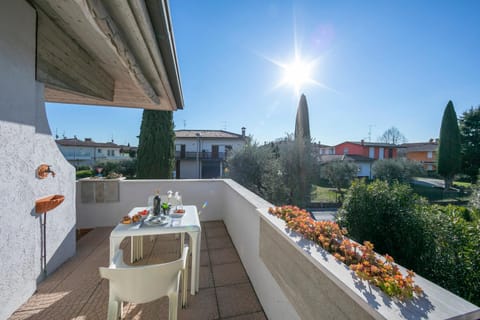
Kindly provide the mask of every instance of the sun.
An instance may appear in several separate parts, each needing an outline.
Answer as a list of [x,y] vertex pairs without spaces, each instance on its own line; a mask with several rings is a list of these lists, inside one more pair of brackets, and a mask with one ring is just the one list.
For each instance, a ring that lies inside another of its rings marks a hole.
[[294,59],[291,62],[287,63],[267,58],[271,62],[283,70],[283,74],[282,78],[275,87],[288,86],[292,87],[294,90],[296,95],[299,96],[301,90],[305,89],[309,85],[314,85],[326,88],[325,85],[315,80],[313,76],[316,70],[318,63],[318,59],[309,60],[303,59],[297,54],[296,54]]
[[297,95],[304,86],[311,83],[315,83],[315,81],[311,75],[315,66],[312,62],[306,62],[296,57],[292,63],[288,64],[281,65],[284,71],[283,79],[280,83],[289,85],[293,87]]

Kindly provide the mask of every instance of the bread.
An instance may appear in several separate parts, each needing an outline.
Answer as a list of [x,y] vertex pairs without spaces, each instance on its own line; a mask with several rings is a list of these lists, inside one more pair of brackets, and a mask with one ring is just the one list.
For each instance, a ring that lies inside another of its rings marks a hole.
[[124,216],[122,219],[122,222],[120,223],[126,224],[130,224],[132,223],[132,219],[128,216]]

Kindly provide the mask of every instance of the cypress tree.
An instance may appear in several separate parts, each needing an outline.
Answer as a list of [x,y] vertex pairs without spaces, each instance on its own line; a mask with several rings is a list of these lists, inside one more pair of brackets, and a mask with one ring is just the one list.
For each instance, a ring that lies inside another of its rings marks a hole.
[[173,119],[173,115],[171,111],[144,110],[142,120],[137,157],[137,178],[142,179],[167,179],[171,178],[174,165],[175,156],[174,141],[175,137]]
[[458,121],[456,113],[454,109],[453,103],[449,100],[444,112],[440,132],[440,138],[438,152],[437,172],[444,177],[445,183],[445,190],[449,190],[452,184],[454,176],[456,173],[460,172],[461,162],[461,142],[460,133],[458,125]]
[[308,107],[306,97],[303,93],[300,98],[297,110],[295,126],[295,140],[301,139],[302,137],[304,141],[309,143],[311,138],[310,135],[309,120]]
[[301,207],[306,207],[310,202],[312,166],[311,149],[311,141],[309,123],[308,107],[305,95],[303,93],[300,98],[297,110],[295,126],[294,145],[294,174],[297,181],[291,185],[293,203]]

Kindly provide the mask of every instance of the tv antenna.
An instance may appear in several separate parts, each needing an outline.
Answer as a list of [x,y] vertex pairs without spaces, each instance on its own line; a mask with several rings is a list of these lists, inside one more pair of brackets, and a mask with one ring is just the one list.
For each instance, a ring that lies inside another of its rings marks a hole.
[[183,120],[183,126],[185,130],[186,128],[186,120]]
[[368,133],[368,141],[371,142],[371,139],[372,127],[375,127],[375,125],[368,125],[369,128]]
[[227,121],[222,121],[223,126],[223,130],[226,131],[227,129]]

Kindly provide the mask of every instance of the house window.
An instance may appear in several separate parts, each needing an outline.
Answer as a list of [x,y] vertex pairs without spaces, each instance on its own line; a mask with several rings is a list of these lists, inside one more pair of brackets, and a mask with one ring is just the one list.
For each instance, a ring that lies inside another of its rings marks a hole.
[[348,154],[349,150],[348,147],[345,147],[343,150],[343,154]]
[[369,158],[374,159],[375,155],[375,151],[374,147],[369,147]]
[[433,153],[434,152],[431,151],[427,152],[427,157],[428,159],[432,159],[433,157]]
[[384,159],[384,148],[379,148],[379,159]]
[[428,166],[427,164],[427,170],[429,171],[433,171],[433,165],[429,164]]
[[102,149],[97,149],[97,153],[102,153]]

